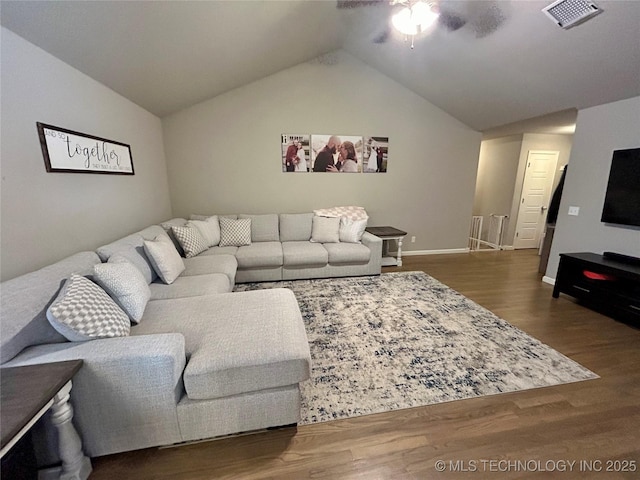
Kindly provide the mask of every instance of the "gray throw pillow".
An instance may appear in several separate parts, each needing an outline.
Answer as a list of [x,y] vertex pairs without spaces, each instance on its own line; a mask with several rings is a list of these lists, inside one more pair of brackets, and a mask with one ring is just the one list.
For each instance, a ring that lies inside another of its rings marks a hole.
[[311,242],[324,243],[339,243],[339,236],[340,218],[336,217],[328,217],[314,216],[312,226]]
[[90,280],[82,276],[74,274],[64,284],[59,295],[47,310],[46,315],[51,325],[62,335],[71,341],[84,341],[105,338],[128,336],[130,332],[130,322],[127,315],[104,290]]
[[229,246],[243,246],[251,244],[251,219],[239,219],[235,220],[223,217],[219,217],[221,236],[219,245],[220,247]]
[[186,269],[183,261],[172,242],[166,235],[159,235],[153,240],[144,240],[144,249],[155,270],[164,283],[169,284],[173,283],[178,276]]
[[192,223],[188,222],[184,227],[178,227],[174,226],[171,230],[180,244],[185,254],[185,258],[191,258],[207,250],[208,246],[207,242],[200,232],[200,230]]
[[209,217],[205,220],[190,220],[186,225],[194,225],[200,232],[202,236],[205,240],[208,247],[213,247],[218,245],[220,241],[220,228],[218,218],[216,215]]
[[95,282],[105,290],[113,299],[127,314],[133,323],[138,323],[142,318],[146,305],[152,295],[143,275],[135,266],[128,262],[121,263],[106,263],[95,265],[93,278]]

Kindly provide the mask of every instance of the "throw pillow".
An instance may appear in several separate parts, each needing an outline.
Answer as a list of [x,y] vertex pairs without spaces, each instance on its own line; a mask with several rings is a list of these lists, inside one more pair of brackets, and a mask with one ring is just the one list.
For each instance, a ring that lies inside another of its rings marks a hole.
[[235,220],[223,217],[219,217],[220,227],[220,241],[219,246],[242,246],[251,244],[251,219],[239,219]]
[[95,265],[93,278],[95,282],[107,292],[113,299],[127,314],[133,323],[138,323],[141,319],[151,294],[149,287],[142,273],[132,264],[126,261],[121,263],[104,263]]
[[314,214],[318,216],[329,217],[346,217],[353,220],[369,219],[365,209],[363,207],[355,206],[343,206],[341,207],[334,207],[314,210]]
[[339,237],[340,242],[357,243],[361,243],[361,239],[367,226],[367,220],[352,220],[346,217],[342,217],[340,220]]
[[74,274],[64,284],[59,295],[47,310],[46,315],[53,328],[70,341],[84,341],[102,338],[128,336],[130,332],[130,322],[127,315],[111,298],[108,294],[97,285],[85,277]]
[[190,220],[187,225],[191,224],[196,226],[205,240],[208,247],[213,247],[218,245],[220,241],[220,228],[218,218],[216,215],[210,217],[205,220]]
[[164,283],[169,284],[173,283],[178,276],[186,269],[183,261],[170,239],[165,235],[159,235],[153,240],[145,240],[144,244],[144,248],[155,270]]
[[193,224],[188,222],[185,226],[181,227],[173,226],[172,231],[183,249],[186,258],[191,258],[205,251],[208,247],[207,242],[200,232],[200,230]]
[[340,218],[336,217],[330,217],[314,216],[312,224],[312,232],[310,241],[320,243],[339,243],[339,236]]

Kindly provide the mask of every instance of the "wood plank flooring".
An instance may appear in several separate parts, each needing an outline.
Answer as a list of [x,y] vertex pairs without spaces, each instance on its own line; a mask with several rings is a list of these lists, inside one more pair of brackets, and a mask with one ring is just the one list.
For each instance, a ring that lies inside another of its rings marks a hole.
[[171,448],[142,450],[93,459],[94,470],[91,480],[113,479],[204,480],[221,478],[258,479],[338,479],[527,478],[592,478],[623,479],[640,478],[640,330],[616,321],[578,305],[568,296],[552,299],[552,286],[542,283],[537,270],[539,258],[533,250],[405,257],[403,268],[385,267],[384,272],[421,270],[460,292],[504,319],[598,374],[601,379],[452,402],[337,421],[264,432]]

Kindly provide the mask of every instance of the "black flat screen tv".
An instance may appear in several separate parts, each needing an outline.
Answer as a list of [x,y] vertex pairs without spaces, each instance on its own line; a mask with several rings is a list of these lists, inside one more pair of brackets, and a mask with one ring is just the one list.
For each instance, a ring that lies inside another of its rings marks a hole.
[[613,154],[601,221],[607,223],[635,226],[640,226],[640,148],[616,150]]

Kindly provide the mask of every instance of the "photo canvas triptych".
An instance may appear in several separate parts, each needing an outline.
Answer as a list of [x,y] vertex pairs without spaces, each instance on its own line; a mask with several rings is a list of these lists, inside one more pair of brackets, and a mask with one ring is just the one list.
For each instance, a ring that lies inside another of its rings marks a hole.
[[386,173],[388,168],[388,137],[372,136],[360,136],[333,134],[283,134],[281,139],[282,149],[282,171],[288,173]]

